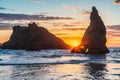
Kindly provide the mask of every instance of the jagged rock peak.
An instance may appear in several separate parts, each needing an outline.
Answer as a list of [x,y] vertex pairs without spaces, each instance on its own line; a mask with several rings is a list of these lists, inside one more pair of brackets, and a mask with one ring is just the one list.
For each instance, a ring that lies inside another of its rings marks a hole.
[[94,20],[95,21],[99,16],[98,12],[96,8],[96,7],[93,6],[92,8],[91,17],[90,15],[90,20]]
[[98,14],[98,12],[95,6],[93,6],[92,9],[92,13],[97,14]]
[[29,22],[28,27],[38,27],[36,23],[34,22],[30,23]]

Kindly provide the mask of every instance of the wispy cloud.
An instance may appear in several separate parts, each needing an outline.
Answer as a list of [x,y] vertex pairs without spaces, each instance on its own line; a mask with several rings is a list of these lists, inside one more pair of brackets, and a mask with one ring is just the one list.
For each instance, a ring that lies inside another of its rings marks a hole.
[[0,23],[0,30],[7,30],[12,29],[13,24],[7,23]]
[[62,7],[67,9],[75,11],[77,14],[89,15],[91,12],[87,10],[78,8],[78,7],[71,5],[62,5]]
[[39,15],[35,15],[21,14],[12,14],[0,13],[0,19],[5,20],[54,20],[67,19],[73,19],[69,17],[57,17],[51,16]]
[[63,6],[62,4],[62,7],[76,12],[78,14],[82,13],[81,12],[81,11],[78,7],[71,5],[64,4]]
[[70,27],[72,28],[63,28],[61,29],[73,31],[78,30],[86,30],[86,28],[76,28]]
[[6,8],[2,7],[0,7],[0,10],[6,10]]
[[51,15],[58,14],[63,15],[67,13],[63,12],[57,12],[47,11],[43,11],[45,12],[40,12],[37,14],[42,15]]
[[120,0],[116,0],[112,3],[117,4],[119,4],[120,6]]
[[90,11],[83,9],[81,13],[81,14],[86,15],[90,15],[92,13]]
[[120,25],[110,25],[112,26],[107,26],[108,30],[109,30],[107,34],[112,36],[115,37],[120,37]]
[[0,10],[9,10],[13,11],[13,9],[6,8],[4,7],[0,7]]
[[107,35],[109,36],[116,37],[120,37],[120,32],[118,31],[112,30],[114,31],[107,31]]
[[107,26],[108,29],[120,31],[120,25],[110,25],[112,26]]
[[68,9],[76,11],[80,11],[78,10],[80,9],[72,5],[62,5],[62,7]]

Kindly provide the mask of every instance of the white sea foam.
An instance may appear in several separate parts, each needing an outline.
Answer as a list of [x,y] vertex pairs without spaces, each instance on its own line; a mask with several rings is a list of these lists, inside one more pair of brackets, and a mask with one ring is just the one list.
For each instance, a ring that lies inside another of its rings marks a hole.
[[119,80],[120,78],[120,55],[119,48],[110,48],[110,51],[112,51],[108,54],[97,55],[83,54],[74,54],[69,51],[71,50],[48,50],[34,51],[18,50],[0,49],[0,80],[107,80]]

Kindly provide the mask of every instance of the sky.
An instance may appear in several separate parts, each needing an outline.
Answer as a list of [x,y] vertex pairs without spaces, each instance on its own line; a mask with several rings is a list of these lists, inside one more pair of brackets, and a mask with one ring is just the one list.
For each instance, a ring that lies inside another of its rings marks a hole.
[[107,31],[107,46],[110,47],[120,47],[120,4],[120,0],[0,0],[0,43],[7,41],[12,33],[12,27],[16,25],[26,25],[31,22],[35,22],[40,26],[47,28],[49,31],[55,35],[60,38],[68,44],[74,46],[79,44],[83,36],[86,29],[89,25],[90,21],[89,17],[90,17],[91,10],[92,6],[96,6],[102,19],[106,27]]

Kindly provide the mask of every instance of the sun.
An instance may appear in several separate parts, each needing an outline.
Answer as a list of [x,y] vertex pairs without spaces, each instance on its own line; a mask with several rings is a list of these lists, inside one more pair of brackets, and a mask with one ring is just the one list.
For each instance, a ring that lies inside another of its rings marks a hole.
[[73,48],[79,46],[80,42],[79,39],[78,39],[70,38],[72,39],[67,40],[69,39],[62,39],[66,42],[65,43],[69,45]]
[[73,46],[76,47],[80,44],[74,43]]

